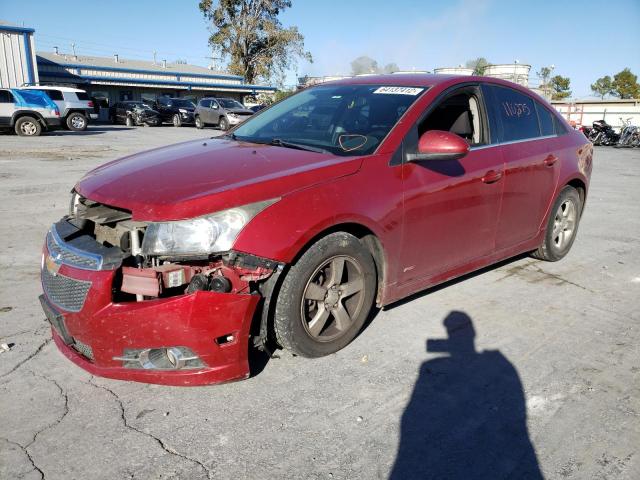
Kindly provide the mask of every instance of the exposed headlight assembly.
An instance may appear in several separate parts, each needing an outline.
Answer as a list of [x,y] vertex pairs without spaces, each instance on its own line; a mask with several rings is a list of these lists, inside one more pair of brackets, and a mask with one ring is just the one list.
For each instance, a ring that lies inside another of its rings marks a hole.
[[265,201],[259,202],[218,212],[208,215],[187,220],[167,222],[151,222],[146,229],[142,244],[142,253],[146,255],[161,255],[165,256],[178,255],[199,255],[223,252],[230,250],[235,240],[245,225],[261,211],[279,199],[272,199]]
[[188,112],[188,110],[181,108],[179,110],[180,113],[187,114]]

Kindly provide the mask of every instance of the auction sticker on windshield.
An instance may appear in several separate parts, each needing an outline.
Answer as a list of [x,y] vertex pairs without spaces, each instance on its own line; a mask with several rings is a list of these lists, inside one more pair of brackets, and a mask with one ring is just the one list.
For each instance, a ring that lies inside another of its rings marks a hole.
[[380,87],[373,92],[375,94],[387,94],[408,95],[415,96],[422,92],[424,88],[409,87],[389,86]]

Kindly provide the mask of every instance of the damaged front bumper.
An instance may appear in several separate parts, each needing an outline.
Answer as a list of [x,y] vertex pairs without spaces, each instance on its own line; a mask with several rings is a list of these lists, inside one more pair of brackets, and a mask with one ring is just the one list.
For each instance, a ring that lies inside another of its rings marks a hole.
[[51,324],[55,343],[65,356],[92,374],[110,378],[168,385],[202,385],[242,379],[249,376],[248,356],[250,328],[262,295],[254,291],[224,293],[205,290],[181,293],[163,298],[145,298],[141,301],[122,301],[117,296],[122,284],[123,270],[116,255],[96,242],[92,245],[87,238],[58,233],[67,223],[60,222],[52,227],[44,247],[41,276],[44,293],[40,299],[45,313]]

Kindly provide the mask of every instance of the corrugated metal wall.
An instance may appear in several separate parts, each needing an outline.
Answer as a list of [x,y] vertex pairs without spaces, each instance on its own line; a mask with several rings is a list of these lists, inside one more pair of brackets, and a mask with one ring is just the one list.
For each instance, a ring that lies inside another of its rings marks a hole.
[[5,88],[10,88],[19,87],[26,83],[31,83],[38,82],[38,75],[36,67],[35,46],[32,33],[27,33],[12,31],[3,31],[0,25],[0,87]]

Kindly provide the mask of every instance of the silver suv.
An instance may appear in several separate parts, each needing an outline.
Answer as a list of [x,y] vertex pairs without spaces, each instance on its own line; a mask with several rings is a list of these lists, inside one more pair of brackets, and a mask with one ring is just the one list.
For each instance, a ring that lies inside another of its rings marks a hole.
[[89,118],[94,119],[98,117],[94,112],[93,103],[90,99],[86,91],[74,88],[58,86],[29,86],[22,89],[38,90],[45,92],[54,102],[57,105],[61,115],[62,125],[70,130],[78,131],[82,131],[86,129],[89,122]]
[[204,98],[199,101],[194,113],[196,128],[202,128],[208,125],[216,125],[223,131],[227,130],[230,126],[234,126],[242,122],[255,113],[234,99],[228,98]]

